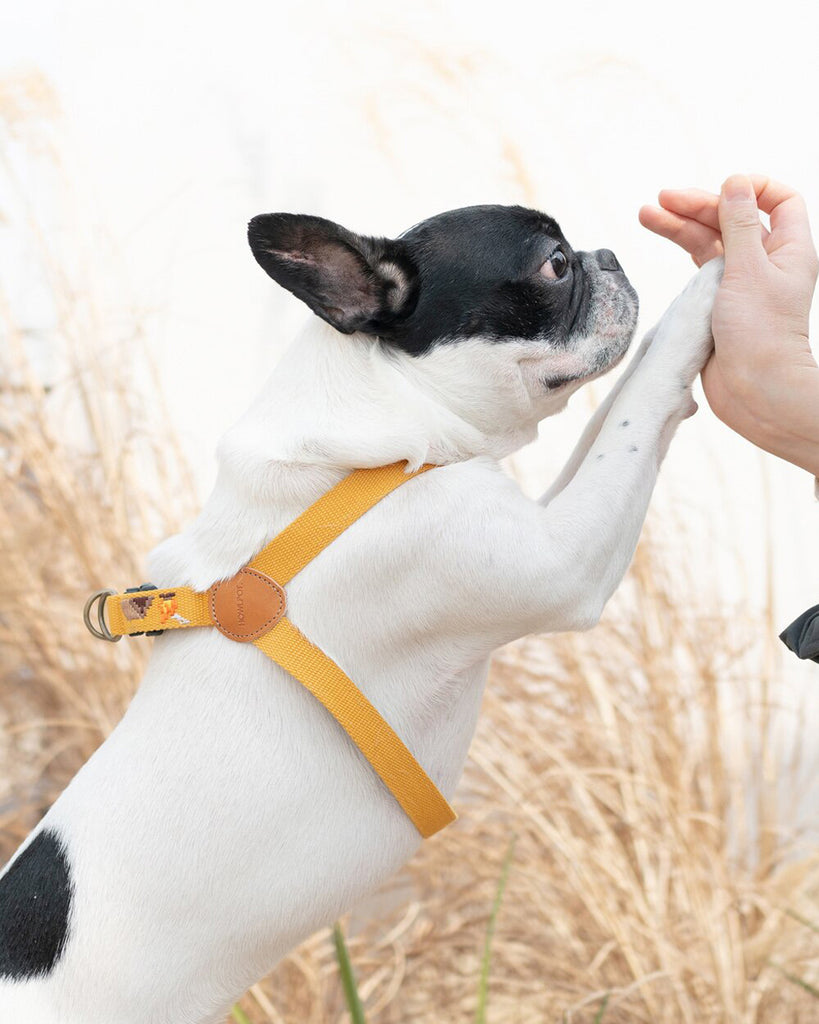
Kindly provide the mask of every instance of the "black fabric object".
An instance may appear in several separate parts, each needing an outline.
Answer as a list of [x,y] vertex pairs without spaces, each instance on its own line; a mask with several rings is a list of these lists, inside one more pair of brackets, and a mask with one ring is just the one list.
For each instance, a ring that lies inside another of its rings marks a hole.
[[801,659],[819,662],[819,605],[814,605],[796,619],[780,634],[780,638],[791,651]]

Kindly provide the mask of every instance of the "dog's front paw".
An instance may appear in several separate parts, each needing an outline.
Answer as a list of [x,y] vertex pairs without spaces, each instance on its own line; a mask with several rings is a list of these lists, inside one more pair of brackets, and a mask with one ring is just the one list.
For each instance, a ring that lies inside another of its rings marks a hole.
[[713,340],[711,332],[711,313],[715,297],[721,282],[724,266],[722,257],[707,262],[693,277],[668,309],[656,327],[651,346],[651,353],[654,360],[662,364],[663,372],[675,378],[677,383],[685,390],[691,385],[707,361],[713,349]]
[[669,312],[679,306],[681,315],[690,319],[691,323],[707,323],[710,334],[711,314],[715,299],[722,280],[724,269],[724,261],[722,257],[717,257],[704,264],[691,279],[672,305]]

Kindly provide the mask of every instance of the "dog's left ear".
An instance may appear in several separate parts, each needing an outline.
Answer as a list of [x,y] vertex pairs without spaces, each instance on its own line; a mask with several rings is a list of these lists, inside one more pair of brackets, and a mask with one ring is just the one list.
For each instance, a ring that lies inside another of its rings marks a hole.
[[307,304],[312,311],[343,333],[362,332],[380,334],[413,311],[417,296],[417,273],[401,241],[360,236],[331,221],[316,216],[273,213],[255,216],[248,225],[248,239],[256,260],[272,278]]

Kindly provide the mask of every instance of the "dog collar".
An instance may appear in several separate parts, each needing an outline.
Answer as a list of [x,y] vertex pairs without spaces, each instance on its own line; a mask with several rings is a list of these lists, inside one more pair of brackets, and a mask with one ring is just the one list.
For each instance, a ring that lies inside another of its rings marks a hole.
[[[425,839],[455,820],[456,814],[401,739],[341,668],[312,642],[286,617],[286,584],[352,523],[400,484],[434,467],[429,463],[409,474],[403,461],[382,467],[355,470],[308,507],[232,578],[216,583],[204,593],[185,587],[157,588],[148,584],[119,593],[109,590],[98,591],[87,601],[83,615],[88,629],[99,638],[117,642],[122,636],[155,635],[168,629],[213,626],[235,642],[251,642],[301,683],[325,706],[351,738]],[[99,628],[91,623],[95,603]]]

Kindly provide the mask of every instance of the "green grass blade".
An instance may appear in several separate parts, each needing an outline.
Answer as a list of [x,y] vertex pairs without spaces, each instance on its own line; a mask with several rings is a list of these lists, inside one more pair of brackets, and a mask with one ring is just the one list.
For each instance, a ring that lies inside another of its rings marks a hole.
[[504,860],[490,918],[488,923],[485,941],[481,972],[478,990],[478,1001],[475,1018],[475,1024],[486,1024],[486,1014],[488,998],[488,988],[491,959],[491,946],[496,924],[508,878],[511,866],[516,839],[514,835],[509,844]]
[[355,978],[350,960],[348,950],[340,926],[336,923],[333,929],[333,934],[336,956],[341,976],[347,1004],[350,1014],[352,1024],[366,1024],[362,1003],[359,997]]
[[237,1024],[251,1024],[250,1020],[238,1004],[233,1007],[231,1015],[233,1021]]
[[769,960],[770,965],[780,972],[787,980],[798,986],[815,998],[819,1000],[819,988],[806,981],[798,976],[793,974],[774,962]]
[[819,926],[795,911],[788,907],[785,911],[786,914],[815,933],[819,934]]
[[602,1001],[598,1011],[595,1016],[593,1024],[601,1024],[603,1017],[605,1011],[609,1001],[611,993],[606,993]]

